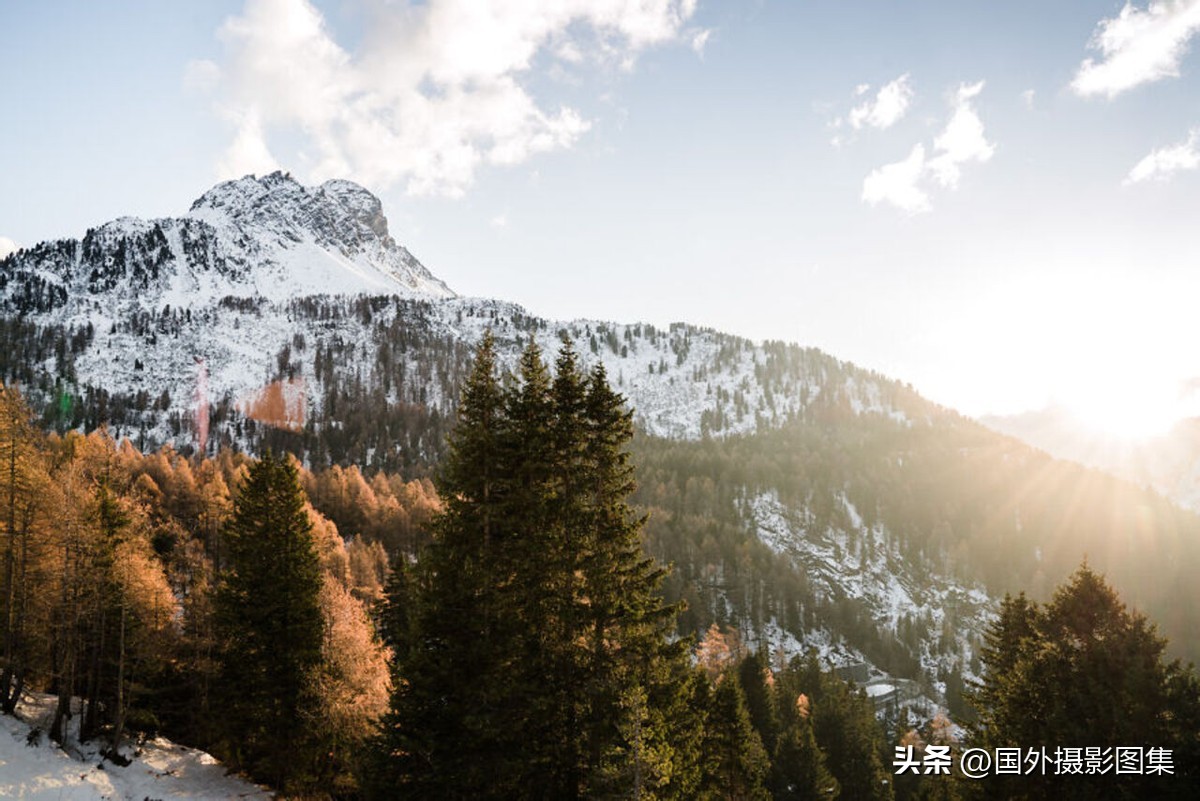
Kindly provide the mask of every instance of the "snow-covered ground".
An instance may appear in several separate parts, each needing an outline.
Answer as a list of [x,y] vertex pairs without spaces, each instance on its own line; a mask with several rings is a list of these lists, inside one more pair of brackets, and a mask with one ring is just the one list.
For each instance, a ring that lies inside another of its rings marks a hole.
[[148,799],[212,799],[271,799],[270,792],[235,776],[228,775],[223,766],[207,753],[179,745],[160,737],[132,743],[122,751],[132,760],[126,768],[100,758],[98,745],[69,743],[68,751],[61,749],[46,736],[53,699],[49,696],[34,695],[18,707],[18,718],[0,715],[0,799],[23,799],[51,801],[92,801],[98,799],[117,801],[144,801]]

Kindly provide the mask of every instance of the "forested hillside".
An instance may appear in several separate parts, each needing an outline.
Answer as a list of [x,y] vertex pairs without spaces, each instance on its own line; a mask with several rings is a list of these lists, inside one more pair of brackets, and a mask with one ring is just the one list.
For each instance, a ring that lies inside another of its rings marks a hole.
[[[470,446],[460,429],[454,499],[447,515],[428,481],[377,474],[368,482],[355,467],[310,473],[285,456],[250,458],[224,451],[213,459],[184,458],[169,448],[147,455],[100,432],[44,435],[35,428],[18,393],[6,387],[0,397],[4,519],[2,713],[23,712],[26,692],[51,692],[58,700],[30,724],[30,743],[43,736],[74,752],[83,741],[100,743],[102,758],[120,766],[130,759],[126,735],[151,732],[207,748],[241,771],[288,793],[421,797],[433,785],[458,798],[472,784],[460,769],[404,767],[393,780],[395,748],[375,739],[390,696],[407,740],[438,737],[440,712],[425,725],[414,695],[426,680],[444,684],[453,674],[486,694],[512,693],[493,731],[508,737],[548,725],[538,738],[518,737],[521,749],[540,741],[547,748],[538,761],[508,751],[503,761],[530,773],[522,781],[560,781],[570,797],[644,783],[645,798],[752,797],[824,760],[805,713],[780,729],[791,739],[779,750],[755,732],[748,716],[767,699],[762,668],[740,668],[747,655],[734,630],[712,626],[698,646],[699,672],[689,657],[695,639],[673,635],[677,608],[654,591],[664,574],[641,550],[639,516],[623,503],[633,474],[624,446],[632,432],[628,414],[601,374],[571,384],[570,360],[562,360],[552,385],[531,350],[520,395],[507,392],[510,416],[551,398],[578,410],[579,472],[574,473],[575,498],[534,494],[520,473],[496,474],[496,506],[494,552],[463,570],[438,560],[461,560],[446,548],[476,547],[479,531],[462,506],[478,491],[481,440]],[[810,661],[811,695],[831,749],[851,748],[842,767],[864,758],[880,767],[886,748],[870,702]],[[450,733],[440,748],[481,781],[485,797],[511,797],[498,782],[496,752],[473,752],[471,735]],[[530,447],[575,454],[556,422],[541,440],[524,437],[501,446],[508,464],[536,469]],[[486,566],[472,612],[457,605],[452,617],[438,599],[462,599],[463,582]],[[424,653],[436,622],[444,646],[463,650],[463,661]],[[547,590],[575,577],[575,606],[560,610]],[[576,726],[587,733],[573,753],[598,755],[583,768],[562,757]],[[556,485],[567,472],[536,470],[532,487]],[[851,783],[859,771],[836,766],[806,779],[821,782],[838,773]],[[584,662],[571,645],[582,636],[597,638]],[[548,525],[546,542],[530,538],[534,518]],[[485,575],[520,578],[496,591]],[[357,535],[343,538],[330,516]],[[398,554],[389,567],[384,541]],[[596,530],[583,537],[583,519]]]
[[[247,400],[208,394],[203,428],[197,415],[195,362],[181,374],[182,389],[129,392],[70,382],[89,336],[7,319],[2,332],[13,345],[0,371],[27,388],[44,426],[62,432],[108,424],[109,433],[149,450],[165,438],[192,454],[203,429],[208,454],[223,448],[294,453],[314,469],[335,466],[414,479],[435,476],[473,344],[465,336],[495,327],[499,363],[511,371],[522,346],[532,340],[552,348],[556,332],[572,336],[584,364],[604,364],[615,389],[649,407],[634,405],[640,504],[652,512],[647,534],[654,554],[678,567],[666,591],[692,602],[684,624],[697,632],[719,619],[764,636],[778,626],[775,642],[791,638],[937,686],[975,674],[975,650],[989,607],[971,594],[1026,589],[1040,598],[1085,556],[1110,575],[1130,601],[1159,619],[1176,652],[1197,658],[1195,606],[1171,601],[1192,594],[1186,571],[1199,562],[1200,523],[1154,494],[1037,452],[923,400],[906,387],[807,348],[748,341],[683,325],[668,330],[594,323],[552,324],[505,304],[472,301],[310,298],[281,307],[262,301],[225,301],[206,323],[172,310],[177,327],[157,332],[163,317],[147,317],[146,330],[162,341],[191,341],[188,326],[238,330],[271,315],[293,332]],[[852,572],[867,586],[851,598],[841,589]],[[903,576],[903,594],[892,588],[891,576]]]
[[[1188,720],[1200,720],[1200,694],[1193,674],[1159,662],[1165,645],[1086,570],[1045,612],[1006,600],[1000,620],[963,645],[945,604],[938,645],[911,633],[927,622],[921,614],[895,619],[900,636],[870,622],[877,609],[848,593],[880,549],[901,575],[914,557],[884,534],[905,522],[887,492],[864,497],[850,477],[854,451],[840,447],[841,464],[826,464],[801,423],[758,461],[731,471],[728,460],[753,442],[729,439],[687,444],[643,439],[631,456],[620,455],[633,429],[600,371],[580,381],[567,351],[553,381],[528,350],[518,384],[466,391],[504,405],[502,413],[465,410],[443,478],[449,509],[426,480],[335,467],[311,473],[284,456],[186,458],[168,449],[144,455],[102,433],[43,435],[33,427],[16,391],[2,396],[5,506],[3,704],[10,715],[25,690],[53,691],[58,705],[37,723],[54,742],[99,741],[108,760],[121,764],[123,733],[151,731],[208,748],[251,776],[288,792],[318,792],[343,797],[511,797],[515,787],[559,787],[543,797],[599,797],[623,787],[649,798],[962,797],[958,774],[897,776],[886,768],[898,744],[911,758],[963,748],[948,717],[914,721],[901,706],[886,713],[817,659],[789,653],[781,631],[799,639],[830,629],[898,675],[940,670],[947,703],[960,721],[986,711],[977,742],[1059,742],[1066,729],[1009,731],[1029,690],[1008,667],[1014,660],[1043,658],[1027,632],[1094,639],[1108,650],[1112,631],[1132,631],[1117,657],[1150,665],[1122,707],[1168,721],[1155,737],[1176,755],[1180,779],[1165,777],[1152,786],[1186,798],[1197,766]],[[838,581],[779,547],[745,498],[764,492],[805,511],[797,523],[846,533]],[[623,504],[638,458],[648,548],[679,557],[669,574],[641,555],[639,514]],[[1082,674],[1055,668],[1038,692],[1074,710],[1068,691]],[[799,466],[785,455],[805,454],[807,503],[799,506],[782,477]],[[963,706],[960,658],[970,658],[986,692]],[[1110,689],[1132,674],[1096,672],[1096,692],[1116,704]],[[1104,743],[1138,728],[1107,732],[1081,722]],[[1073,607],[1090,610],[1086,621],[1062,617]],[[856,518],[858,508],[876,510],[876,519]]]

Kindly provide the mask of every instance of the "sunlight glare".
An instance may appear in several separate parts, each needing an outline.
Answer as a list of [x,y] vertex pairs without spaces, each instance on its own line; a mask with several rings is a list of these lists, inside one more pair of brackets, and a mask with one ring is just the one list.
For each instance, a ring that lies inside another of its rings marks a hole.
[[1177,422],[1195,411],[1187,406],[1176,391],[1154,386],[1147,386],[1141,382],[1127,380],[1119,384],[1112,384],[1076,394],[1064,404],[1077,421],[1088,428],[1114,439],[1130,442],[1142,441],[1167,434]]

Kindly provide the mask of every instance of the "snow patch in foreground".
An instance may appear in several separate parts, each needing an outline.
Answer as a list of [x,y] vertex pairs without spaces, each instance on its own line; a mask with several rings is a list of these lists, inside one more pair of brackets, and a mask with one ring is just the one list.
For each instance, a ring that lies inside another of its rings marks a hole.
[[[51,696],[34,695],[18,708],[19,718],[0,715],[0,798],[68,801],[170,799],[212,800],[237,799],[271,799],[271,793],[238,777],[227,774],[225,768],[209,754],[177,744],[160,737],[147,740],[131,753],[128,747],[122,750],[133,759],[127,768],[100,759],[96,742],[72,747],[70,755],[50,742],[41,723],[53,700]],[[36,738],[29,735],[35,726],[40,730]]]

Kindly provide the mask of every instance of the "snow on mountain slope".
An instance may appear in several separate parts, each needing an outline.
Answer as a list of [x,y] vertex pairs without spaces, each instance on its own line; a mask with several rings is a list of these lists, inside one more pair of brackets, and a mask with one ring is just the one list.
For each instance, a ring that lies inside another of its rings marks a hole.
[[775,552],[787,556],[803,568],[818,598],[830,602],[850,601],[861,606],[876,625],[917,646],[922,673],[933,678],[958,668],[966,679],[978,679],[973,669],[983,634],[995,616],[996,605],[981,586],[967,586],[931,565],[923,565],[919,576],[913,563],[901,555],[898,542],[881,523],[868,527],[852,503],[843,496],[840,522],[818,531],[803,509],[794,509],[781,502],[777,494],[768,491],[744,500],[760,540]]
[[390,294],[451,297],[455,294],[390,236],[380,201],[368,191],[350,181],[332,180],[313,188],[303,187],[288,176],[277,173],[259,179],[248,177],[219,184],[193,203],[187,218],[211,224],[221,242],[236,243],[240,261],[254,265],[251,276],[257,295],[275,300],[314,294]]
[[[687,438],[748,432],[777,424],[819,403],[855,415],[880,414],[902,423],[928,416],[931,407],[898,384],[844,364],[813,349],[747,340],[678,323],[664,331],[648,325],[581,321],[558,323],[531,317],[513,303],[457,297],[390,236],[379,199],[347,180],[306,188],[284,174],[220,183],[198,199],[184,217],[149,220],[123,218],[88,231],[82,239],[45,242],[0,260],[0,312],[37,363],[12,363],[2,378],[41,388],[41,403],[103,391],[132,413],[122,420],[109,404],[95,413],[145,445],[188,442],[201,394],[211,403],[244,409],[268,386],[281,381],[303,398],[309,418],[322,415],[332,381],[348,393],[382,390],[385,402],[417,404],[444,413],[452,410],[457,395],[456,370],[487,328],[497,333],[504,365],[514,368],[520,348],[531,336],[551,355],[565,332],[574,342],[585,364],[603,363],[612,382],[627,396],[642,425],[653,434]],[[457,353],[455,367],[430,365],[431,353],[405,343],[435,341]],[[336,352],[340,363],[319,365],[318,356]],[[394,382],[384,374],[390,370],[404,377]]]
[[[458,392],[455,383],[429,364],[430,354],[415,347],[402,352],[382,341],[392,332],[405,331],[471,349],[489,328],[499,340],[501,368],[515,370],[522,343],[533,337],[549,357],[559,348],[561,333],[572,339],[585,367],[603,363],[611,383],[628,398],[640,425],[653,434],[681,438],[753,432],[761,425],[774,426],[818,402],[840,397],[852,414],[881,414],[900,421],[906,420],[902,399],[886,397],[897,390],[891,381],[864,377],[837,381],[830,370],[851,369],[818,352],[784,351],[710,331],[680,325],[664,332],[645,326],[586,321],[558,324],[541,321],[532,332],[529,318],[518,306],[488,300],[450,299],[427,303],[381,298],[371,302],[324,299],[309,314],[300,303],[224,302],[180,312],[176,307],[133,318],[107,308],[92,308],[87,318],[95,333],[90,344],[73,357],[78,378],[113,393],[144,394],[151,402],[165,395],[184,417],[193,413],[202,360],[207,377],[207,399],[242,405],[271,382],[286,379],[302,389],[310,415],[322,416],[329,376],[320,372],[318,355],[335,350],[354,353],[354,360],[335,365],[339,380],[380,387],[379,360],[401,365],[407,381],[389,386],[388,402],[426,405],[444,411],[452,410]],[[162,443],[174,435],[161,418],[147,440]],[[49,357],[41,366],[48,376],[56,372],[55,358]]]

